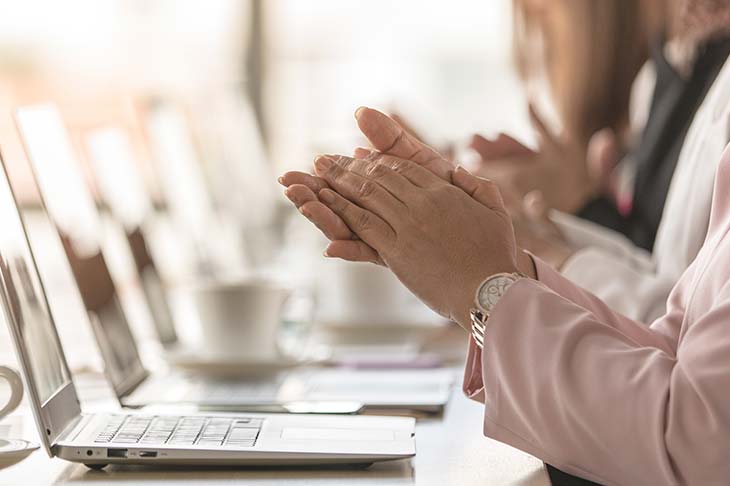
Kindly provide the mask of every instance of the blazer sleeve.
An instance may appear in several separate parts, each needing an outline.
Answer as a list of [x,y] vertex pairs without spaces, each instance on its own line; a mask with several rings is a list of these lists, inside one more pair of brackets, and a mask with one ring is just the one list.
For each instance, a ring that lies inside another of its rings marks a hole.
[[514,284],[495,307],[485,334],[485,349],[481,351],[471,342],[464,385],[465,391],[479,394],[485,405],[484,432],[487,436],[517,447],[569,473],[604,484],[725,484],[730,471],[726,455],[730,445],[730,373],[726,372],[730,346],[726,325],[730,318],[730,283],[725,287],[723,303],[697,320],[677,347],[679,329],[685,312],[681,304],[694,272],[691,266],[672,295],[669,312],[650,327],[615,313],[597,299],[538,263],[548,283],[524,279]]

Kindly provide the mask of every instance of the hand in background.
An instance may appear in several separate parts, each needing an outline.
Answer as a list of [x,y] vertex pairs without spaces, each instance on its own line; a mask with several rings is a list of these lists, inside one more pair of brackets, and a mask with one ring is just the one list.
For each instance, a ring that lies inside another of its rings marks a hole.
[[[533,125],[538,133],[539,142],[537,150],[531,150],[510,136],[501,133],[495,140],[489,140],[479,135],[474,136],[470,145],[481,157],[481,164],[476,174],[495,181],[500,187],[515,193],[520,199],[534,191],[540,191],[547,206],[568,213],[576,213],[589,201],[604,190],[608,176],[617,162],[617,158],[613,160],[602,159],[600,164],[591,165],[587,159],[587,149],[579,144],[570,142],[554,135],[547,127],[531,105],[530,115]],[[608,138],[615,148],[615,138],[603,131],[597,134],[597,141],[605,145]]]
[[549,217],[549,209],[539,191],[533,191],[523,198],[520,211],[511,213],[518,245],[543,260],[557,270],[560,270],[565,263],[573,254],[575,250],[571,246],[555,223]]

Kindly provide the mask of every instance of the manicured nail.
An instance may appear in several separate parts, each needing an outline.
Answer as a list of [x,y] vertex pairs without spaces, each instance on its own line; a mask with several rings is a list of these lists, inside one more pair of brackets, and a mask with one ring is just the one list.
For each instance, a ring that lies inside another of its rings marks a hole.
[[362,106],[361,106],[357,108],[354,115],[356,119],[360,119],[359,118],[366,107]]
[[331,168],[333,164],[332,160],[326,156],[318,156],[315,160],[314,164],[317,169],[322,172],[325,172]]
[[331,204],[335,202],[335,200],[336,196],[335,196],[334,192],[329,189],[323,189],[323,190],[319,192],[319,197],[321,201],[327,204]]

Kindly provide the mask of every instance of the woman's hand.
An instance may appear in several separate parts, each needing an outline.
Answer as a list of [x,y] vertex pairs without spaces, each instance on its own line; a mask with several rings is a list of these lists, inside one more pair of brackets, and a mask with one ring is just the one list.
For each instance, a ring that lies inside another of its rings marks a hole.
[[[489,140],[478,135],[474,136],[470,146],[481,156],[481,163],[476,173],[497,182],[502,190],[507,189],[515,193],[520,199],[532,191],[540,191],[547,205],[552,208],[569,213],[576,213],[589,201],[605,191],[607,180],[618,160],[617,142],[611,132],[602,131],[593,136],[587,148],[582,144],[567,140],[552,133],[538,115],[534,108],[530,105],[530,116],[539,138],[539,148],[533,151],[508,135],[501,134],[494,140]],[[611,161],[601,155],[598,164],[593,161],[596,146],[608,142],[610,143]]]
[[[404,129],[394,120],[381,112],[361,106],[354,114],[359,127],[375,150],[361,148],[355,150],[355,157],[375,160],[381,155],[388,155],[413,161],[445,180],[449,180],[454,164],[440,155],[432,148],[418,140],[415,135]],[[279,182],[287,187],[285,194],[292,201],[302,214],[318,227],[329,240],[358,241],[357,237],[337,215],[319,201],[317,194],[329,185],[322,178],[299,171],[290,171],[279,178]],[[347,255],[347,260],[372,262],[383,265],[382,260],[375,250],[367,245],[361,243],[347,246],[353,252]]]
[[315,162],[316,175],[329,186],[318,191],[318,200],[340,218],[359,239],[332,241],[326,251],[327,256],[358,260],[372,248],[378,256],[412,292],[438,313],[455,320],[464,326],[469,326],[469,314],[477,287],[485,278],[496,273],[518,271],[517,250],[512,225],[497,188],[493,183],[472,175],[461,167],[449,175],[450,183],[415,162],[378,154],[369,160],[340,156],[320,156]]

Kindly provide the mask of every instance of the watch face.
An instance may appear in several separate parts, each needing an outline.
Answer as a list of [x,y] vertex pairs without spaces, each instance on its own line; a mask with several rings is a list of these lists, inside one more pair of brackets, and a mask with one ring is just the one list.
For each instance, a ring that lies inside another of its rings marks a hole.
[[490,312],[504,293],[506,292],[510,285],[516,281],[513,276],[498,276],[485,282],[479,290],[477,298],[479,306],[485,311]]

